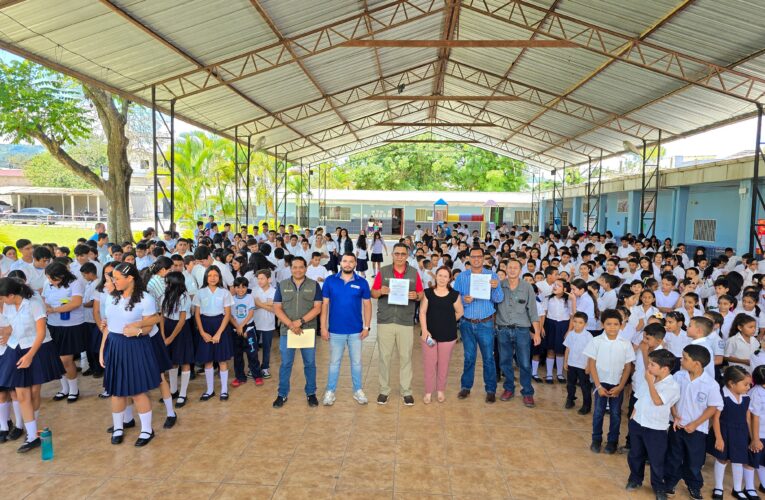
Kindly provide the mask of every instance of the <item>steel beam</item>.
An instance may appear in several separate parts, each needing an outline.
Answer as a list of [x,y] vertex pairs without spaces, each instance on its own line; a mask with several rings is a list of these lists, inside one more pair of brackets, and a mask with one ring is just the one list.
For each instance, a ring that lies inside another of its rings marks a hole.
[[357,39],[341,43],[339,47],[367,47],[390,48],[574,48],[579,46],[570,40],[531,40],[527,39],[497,40],[449,40],[407,39],[403,40],[387,39]]
[[756,248],[760,255],[765,255],[765,247],[763,239],[759,234],[765,234],[765,224],[761,224],[758,216],[760,210],[765,211],[765,204],[760,186],[761,178],[760,167],[761,169],[761,161],[765,163],[765,141],[763,137],[763,104],[757,104],[757,120],[756,135],[753,165],[752,188],[752,198],[750,222],[751,232],[750,230],[749,252],[754,254]]
[[[237,231],[240,230],[242,223],[249,225],[250,201],[250,178],[251,142],[252,136],[247,134],[245,147],[245,136],[238,136],[239,129],[235,129],[235,134],[237,138],[234,144],[235,192],[235,226]],[[246,192],[242,197],[242,190]]]
[[641,202],[640,213],[640,232],[646,236],[655,236],[658,202],[658,198],[660,175],[661,149],[662,135],[660,130],[658,140],[650,145],[644,139],[642,150]]
[[[175,99],[168,102],[170,112],[167,118],[159,109],[156,94],[152,88],[152,131],[154,222],[155,229],[159,232],[165,230],[163,219],[169,219],[168,230],[174,226],[174,192],[175,188],[174,143]],[[169,214],[164,209],[168,208]]]
[[588,159],[588,175],[586,191],[586,209],[587,219],[585,223],[587,233],[598,231],[598,224],[601,208],[600,203],[600,199],[602,191],[602,150],[599,157]]

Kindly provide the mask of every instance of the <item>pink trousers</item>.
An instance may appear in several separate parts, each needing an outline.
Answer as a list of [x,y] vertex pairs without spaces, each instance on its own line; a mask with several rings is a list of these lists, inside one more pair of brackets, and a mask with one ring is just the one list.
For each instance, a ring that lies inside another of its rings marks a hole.
[[448,342],[437,342],[435,346],[428,346],[424,339],[421,339],[422,352],[423,356],[425,393],[430,394],[436,391],[444,392],[446,385],[449,367],[449,363],[456,340]]

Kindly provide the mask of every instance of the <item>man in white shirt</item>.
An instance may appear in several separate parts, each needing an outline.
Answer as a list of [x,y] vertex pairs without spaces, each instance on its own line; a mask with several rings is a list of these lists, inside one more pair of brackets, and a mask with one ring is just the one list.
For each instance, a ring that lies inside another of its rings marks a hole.
[[197,289],[201,289],[203,284],[204,275],[208,267],[209,267],[214,263],[211,255],[210,248],[205,246],[200,246],[194,251],[195,264],[191,271],[192,276],[194,279]]
[[415,226],[417,227],[413,233],[413,239],[415,242],[422,241],[423,232],[420,225],[419,224]]

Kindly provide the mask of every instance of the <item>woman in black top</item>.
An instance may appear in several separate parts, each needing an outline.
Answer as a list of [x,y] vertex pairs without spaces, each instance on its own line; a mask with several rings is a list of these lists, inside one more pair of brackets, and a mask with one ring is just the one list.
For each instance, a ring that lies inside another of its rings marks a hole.
[[437,390],[437,400],[442,403],[445,399],[445,389],[450,358],[457,339],[458,320],[462,317],[464,311],[459,293],[452,289],[449,284],[451,279],[451,271],[448,267],[442,266],[436,272],[436,284],[434,288],[426,289],[420,305],[421,338],[423,357],[425,384],[425,394],[423,400],[425,404],[430,404],[433,390]]

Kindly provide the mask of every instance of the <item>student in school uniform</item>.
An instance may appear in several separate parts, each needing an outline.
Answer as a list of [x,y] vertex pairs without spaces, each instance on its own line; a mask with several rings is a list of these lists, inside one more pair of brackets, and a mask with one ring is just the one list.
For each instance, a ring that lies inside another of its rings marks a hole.
[[275,287],[270,285],[271,269],[262,269],[255,272],[256,280],[256,286],[253,286],[252,292],[256,308],[254,315],[254,319],[258,341],[258,345],[263,349],[262,361],[260,363],[262,378],[267,379],[271,378],[270,369],[270,357],[272,341],[275,334],[276,324],[274,310],[274,305]]
[[[195,362],[192,332],[190,326],[192,322],[191,307],[192,300],[186,289],[186,280],[182,272],[172,271],[165,276],[166,286],[160,308],[161,317],[160,328],[172,365],[168,372],[169,389],[175,400],[175,407],[180,408],[186,405],[188,387],[191,375],[191,367]],[[179,366],[181,370],[181,385],[179,390],[177,383]]]
[[103,371],[98,361],[98,355],[100,347],[101,337],[101,333],[95,321],[93,312],[94,298],[96,293],[96,287],[98,284],[97,269],[94,263],[87,262],[80,267],[79,271],[85,286],[83,298],[83,310],[85,322],[85,327],[88,333],[87,344],[87,358],[89,369],[82,372],[83,376],[91,375],[95,378],[103,378]]
[[610,413],[607,443],[604,451],[608,454],[616,453],[618,443],[622,401],[624,388],[630,375],[632,363],[635,359],[635,353],[632,345],[629,341],[619,338],[618,334],[622,324],[622,318],[619,312],[613,309],[607,309],[601,315],[601,321],[604,327],[604,333],[594,338],[585,349],[584,354],[588,359],[588,366],[595,388],[592,441],[590,449],[596,453],[600,453],[602,440],[602,427],[606,409],[608,405]]
[[664,339],[664,343],[667,349],[673,353],[677,359],[677,363],[674,371],[676,372],[680,367],[680,362],[684,348],[691,342],[686,333],[684,321],[684,317],[680,312],[672,311],[665,315],[665,328],[667,333]]
[[674,495],[676,486],[682,478],[692,499],[702,499],[703,478],[701,470],[705,460],[706,443],[710,425],[709,420],[724,407],[719,387],[716,381],[704,372],[704,367],[711,362],[709,351],[703,346],[690,344],[684,348],[681,364],[682,369],[672,375],[680,387],[680,399],[672,409],[673,424],[670,429],[665,471],[666,492],[668,496]]
[[[756,469],[760,483],[760,491],[765,488],[765,453],[765,366],[759,366],[752,372],[752,388],[749,394],[750,398],[749,409],[751,415],[752,443],[750,449],[750,457],[749,464]],[[746,486],[745,494],[752,493],[757,494],[753,491],[754,481],[752,476],[751,485],[745,472]]]
[[45,271],[48,281],[43,290],[42,296],[45,302],[49,329],[66,372],[65,376],[61,378],[61,391],[57,392],[53,399],[57,401],[66,399],[69,404],[78,401],[79,395],[78,378],[74,358],[87,349],[87,339],[88,333],[85,326],[85,319],[82,305],[83,301],[84,289],[82,282],[69,272],[64,264],[57,262],[53,262],[46,267]]
[[675,289],[677,282],[677,278],[671,273],[666,273],[661,276],[661,288],[659,292],[655,294],[656,302],[656,306],[661,312],[665,314],[675,310],[681,297]]
[[253,296],[248,289],[249,281],[242,276],[234,279],[233,292],[233,301],[231,323],[234,332],[234,365],[235,377],[231,387],[238,387],[247,382],[247,376],[245,372],[243,357],[247,358],[250,375],[255,381],[256,386],[264,385],[258,360],[258,345],[257,336],[253,320],[256,307]]
[[197,344],[196,359],[197,363],[204,364],[204,370],[206,382],[206,392],[200,397],[200,401],[207,401],[215,395],[214,388],[214,375],[213,362],[218,362],[221,386],[220,401],[227,401],[229,397],[228,390],[228,366],[227,362],[233,355],[233,342],[230,325],[231,309],[233,305],[233,299],[229,291],[223,287],[222,277],[218,267],[211,266],[205,272],[201,288],[195,297],[193,304],[196,308],[195,313],[195,319],[200,337]]
[[581,312],[575,312],[572,318],[573,327],[567,334],[563,343],[565,347],[564,366],[567,371],[567,396],[565,404],[566,409],[573,408],[577,386],[581,388],[583,401],[582,407],[577,411],[581,416],[591,412],[592,400],[592,393],[590,379],[586,373],[587,365],[587,358],[584,354],[585,348],[593,338],[590,332],[585,329],[588,321],[587,313]]
[[544,341],[546,353],[546,383],[551,384],[553,380],[553,365],[557,363],[557,379],[559,383],[565,383],[566,379],[563,375],[563,369],[565,350],[564,339],[570,328],[572,311],[576,311],[576,297],[571,292],[570,283],[559,279],[554,282],[551,294],[544,299]]
[[[733,484],[731,494],[734,499],[749,500],[751,492],[758,499],[753,483],[753,470],[749,463],[749,455],[750,435],[749,422],[750,416],[749,409],[750,399],[748,395],[751,379],[747,370],[739,366],[730,366],[725,369],[723,377],[724,386],[722,390],[723,407],[722,411],[715,414],[712,422],[714,434],[713,446],[708,446],[710,454],[715,457],[714,470],[715,485],[712,498],[721,500],[723,496],[723,484],[726,466],[731,463]],[[743,491],[743,475],[747,473],[748,484],[747,491]],[[753,429],[752,435],[756,437],[756,430]]]
[[120,263],[113,269],[111,279],[114,285],[114,290],[107,304],[105,314],[101,324],[103,338],[100,354],[100,362],[105,369],[104,388],[111,396],[113,424],[111,442],[116,445],[121,444],[124,439],[125,418],[124,414],[128,397],[132,398],[141,422],[141,431],[134,445],[140,447],[149,444],[154,437],[151,404],[147,393],[160,385],[160,371],[149,335],[159,321],[156,304],[152,296],[144,292],[142,279],[135,265],[128,263]]
[[[46,315],[43,303],[30,287],[16,278],[0,278],[0,300],[2,316],[8,326],[0,327],[0,387],[14,388],[27,434],[25,442],[17,449],[18,453],[25,453],[40,446],[40,439],[37,435],[37,419],[39,414],[41,385],[60,378],[65,371],[46,326]],[[8,421],[8,415],[3,415],[3,425]]]
[[691,340],[690,344],[701,345],[707,348],[710,354],[712,360],[704,369],[705,373],[715,379],[715,366],[721,363],[724,353],[724,345],[719,336],[713,333],[714,324],[712,320],[704,316],[695,316],[690,320],[687,332],[687,336]]
[[598,317],[597,300],[593,293],[588,288],[585,280],[578,278],[571,281],[571,289],[572,293],[576,298],[575,308],[577,312],[581,312],[587,315],[587,319],[586,330],[592,334],[598,331]]
[[664,467],[666,455],[669,424],[671,409],[680,398],[680,387],[670,374],[675,362],[674,357],[668,350],[660,349],[647,354],[648,362],[643,377],[645,383],[640,385],[635,394],[636,400],[635,407],[628,424],[631,442],[628,458],[630,473],[626,487],[627,491],[634,491],[641,487],[644,477],[646,459],[650,462],[651,476],[651,485],[657,500],[667,499]]
[[760,345],[759,341],[755,337],[757,330],[757,320],[745,313],[738,313],[731,326],[730,335],[725,348],[725,360],[730,365],[740,366],[748,370],[750,369],[750,360],[752,355],[759,349]]

